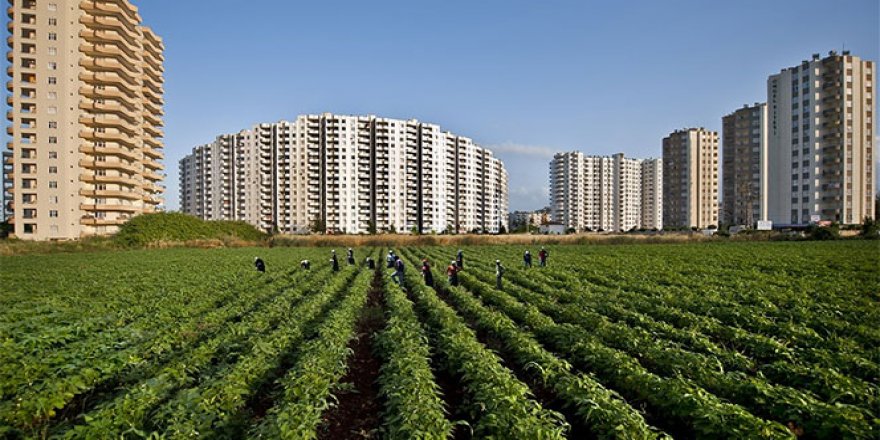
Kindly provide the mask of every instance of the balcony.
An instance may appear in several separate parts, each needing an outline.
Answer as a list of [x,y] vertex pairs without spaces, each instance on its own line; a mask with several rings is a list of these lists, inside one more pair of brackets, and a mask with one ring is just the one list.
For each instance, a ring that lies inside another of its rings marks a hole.
[[110,204],[80,204],[80,210],[85,211],[102,211],[125,212],[138,213],[142,211],[142,207],[132,205]]

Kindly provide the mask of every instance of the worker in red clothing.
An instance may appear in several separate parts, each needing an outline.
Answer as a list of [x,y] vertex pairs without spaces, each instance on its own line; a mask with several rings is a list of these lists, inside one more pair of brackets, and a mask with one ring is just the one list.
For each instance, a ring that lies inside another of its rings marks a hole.
[[542,247],[539,253],[539,263],[541,267],[546,267],[547,262],[547,258],[549,254],[544,247]]
[[446,273],[447,273],[448,281],[451,286],[458,286],[459,283],[458,278],[458,272],[461,270],[458,265],[457,261],[453,260],[447,268]]
[[433,287],[434,283],[433,276],[429,262],[427,259],[423,259],[422,262],[421,272],[426,286],[429,287]]

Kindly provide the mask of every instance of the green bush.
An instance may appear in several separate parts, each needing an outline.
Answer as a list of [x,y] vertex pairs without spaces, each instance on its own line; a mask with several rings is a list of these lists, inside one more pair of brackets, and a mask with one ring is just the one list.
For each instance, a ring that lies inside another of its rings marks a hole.
[[813,240],[825,241],[826,240],[835,240],[840,238],[840,231],[838,223],[833,223],[829,226],[824,226],[812,225],[808,230],[808,237]]
[[860,227],[860,236],[866,239],[880,239],[880,222],[870,217],[866,217]]
[[177,213],[157,213],[137,216],[123,225],[113,240],[118,244],[124,246],[143,246],[163,242],[182,242],[196,240],[227,240],[232,239],[246,241],[259,241],[265,238],[264,234],[248,224],[240,221],[205,221],[189,215]]

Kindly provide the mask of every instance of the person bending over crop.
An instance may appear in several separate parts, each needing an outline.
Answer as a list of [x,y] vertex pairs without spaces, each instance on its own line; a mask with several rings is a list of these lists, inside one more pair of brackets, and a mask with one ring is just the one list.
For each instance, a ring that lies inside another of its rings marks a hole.
[[394,272],[391,277],[398,285],[403,286],[404,280],[404,271],[405,269],[403,261],[399,257],[395,256],[394,268]]
[[462,250],[458,250],[456,257],[456,263],[458,267],[459,271],[460,270],[464,268],[464,259],[463,252]]
[[348,248],[347,253],[347,260],[349,265],[354,265],[355,261],[354,252],[352,248]]
[[307,260],[302,260],[300,263],[301,268],[305,270],[310,270],[310,261],[306,259]]
[[532,266],[532,256],[529,250],[526,250],[523,257],[523,263],[525,268],[531,268]]
[[426,286],[429,287],[434,287],[434,282],[432,273],[431,268],[427,259],[423,259],[422,262],[421,272]]
[[365,259],[368,269],[374,270],[375,268],[375,264],[374,260],[370,257],[367,257],[366,260]]
[[339,263],[336,254],[335,250],[331,250],[331,255],[332,255],[330,260],[331,266],[333,272],[338,272],[339,270]]
[[452,286],[458,286],[459,282],[458,281],[458,273],[460,269],[457,263],[454,259],[447,268],[446,272],[448,279],[448,283]]
[[265,273],[266,267],[264,262],[261,258],[257,257],[255,257],[254,263],[255,267],[258,272]]
[[496,288],[498,289],[502,289],[502,278],[505,271],[505,269],[502,265],[500,261],[501,260],[496,260]]
[[540,252],[539,253],[539,262],[541,267],[546,267],[547,262],[547,258],[549,254],[547,250],[543,247],[542,247]]

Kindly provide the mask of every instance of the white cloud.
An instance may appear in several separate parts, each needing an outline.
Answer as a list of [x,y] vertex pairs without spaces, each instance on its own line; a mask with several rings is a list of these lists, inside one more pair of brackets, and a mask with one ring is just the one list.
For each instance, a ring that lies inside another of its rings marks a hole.
[[498,144],[484,147],[495,153],[531,156],[535,156],[543,158],[551,158],[560,151],[549,147],[518,144],[509,142]]

